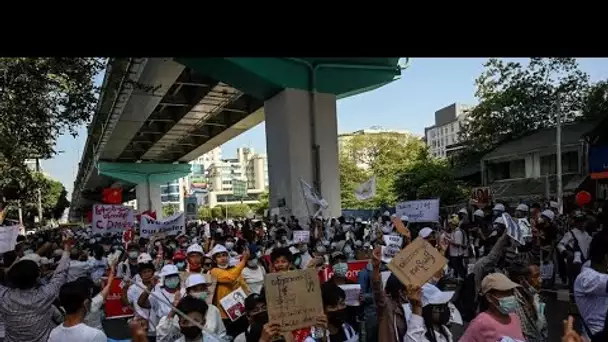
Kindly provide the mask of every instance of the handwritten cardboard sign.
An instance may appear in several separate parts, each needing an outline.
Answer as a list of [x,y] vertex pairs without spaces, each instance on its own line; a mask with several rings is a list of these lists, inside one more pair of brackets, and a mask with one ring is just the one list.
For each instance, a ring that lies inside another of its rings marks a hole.
[[93,206],[92,229],[93,233],[122,232],[132,225],[134,218],[133,212],[131,208],[121,205],[97,204]]
[[322,316],[324,311],[321,295],[320,284],[319,278],[315,269],[302,270],[280,273],[274,273],[266,275],[265,284],[265,289],[269,319],[269,323],[279,325],[282,332],[290,332],[294,330],[315,325],[318,317]]
[[410,244],[395,256],[387,266],[400,281],[406,285],[422,286],[447,264],[447,260],[432,246],[422,238],[418,237]]

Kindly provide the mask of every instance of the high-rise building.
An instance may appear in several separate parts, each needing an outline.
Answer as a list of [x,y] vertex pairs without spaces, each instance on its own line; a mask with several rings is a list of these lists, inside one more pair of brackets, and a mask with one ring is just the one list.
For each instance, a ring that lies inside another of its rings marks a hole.
[[[251,204],[258,203],[260,195],[265,192],[268,186],[268,182],[267,159],[265,155],[256,154],[252,148],[237,148],[237,158],[223,159],[211,165],[208,170],[210,181],[209,199],[208,204],[211,208],[217,205],[225,205],[242,203]],[[233,185],[235,181],[246,181],[247,195],[243,198],[238,198],[233,191]]]
[[425,137],[426,143],[429,148],[431,155],[439,158],[443,158],[462,148],[462,146],[459,141],[459,133],[463,123],[467,116],[471,106],[457,103],[454,103],[435,112],[435,125],[425,128]]

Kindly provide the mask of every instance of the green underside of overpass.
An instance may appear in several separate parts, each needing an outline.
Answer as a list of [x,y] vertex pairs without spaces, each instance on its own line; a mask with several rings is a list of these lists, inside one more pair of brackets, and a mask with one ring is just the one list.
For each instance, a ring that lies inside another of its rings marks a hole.
[[[395,80],[402,73],[398,65],[399,57],[381,58],[261,58],[225,57],[223,58],[175,58],[176,61],[190,68],[231,86],[243,92],[262,100],[267,100],[287,88],[306,90],[314,90],[318,92],[335,94],[338,98],[342,98],[358,94],[378,88]],[[311,85],[311,74],[314,74],[314,86]]]
[[185,176],[189,174],[191,170],[191,164],[168,164],[146,163],[123,163],[99,162],[98,167],[99,173],[103,175],[134,184],[143,184],[147,182],[156,183],[166,183]]

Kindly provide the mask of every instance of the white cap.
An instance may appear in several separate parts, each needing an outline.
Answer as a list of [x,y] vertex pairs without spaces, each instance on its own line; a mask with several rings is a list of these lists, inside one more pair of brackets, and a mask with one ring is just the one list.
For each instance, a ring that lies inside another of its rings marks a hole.
[[475,216],[483,218],[485,215],[483,211],[484,210],[478,209],[474,211],[473,216]]
[[[207,255],[207,257],[211,257],[211,258],[215,255],[221,253],[228,253],[228,251],[225,246],[221,245],[216,245]],[[202,253],[202,249],[200,246],[196,245],[197,246],[201,249],[200,253]],[[188,255],[192,246],[189,248],[188,249]]]
[[22,257],[19,261],[28,260],[34,261],[39,267],[41,263],[41,258],[38,254],[34,253],[30,253]]
[[558,203],[555,201],[550,201],[549,206],[551,207],[549,208],[558,209]]
[[425,227],[421,229],[418,235],[424,239],[431,235],[434,231],[429,227]]
[[362,219],[359,217],[358,216],[355,220],[356,223],[362,223]]
[[389,211],[385,211],[383,215],[384,216],[390,216],[390,212]]
[[170,264],[163,266],[159,275],[162,277],[166,277],[172,275],[179,275],[179,271],[177,267],[178,266],[172,265],[174,264]]
[[500,216],[496,218],[493,223],[495,224],[499,224],[506,225],[504,220],[502,216]]
[[137,261],[138,264],[143,263],[148,263],[153,261],[152,257],[147,253],[142,253],[138,256]]
[[301,252],[296,248],[292,246],[289,249],[289,250],[293,255],[298,254]]
[[454,295],[454,291],[442,291],[434,285],[427,283],[422,286],[422,297],[421,299],[423,307],[427,305],[433,305],[446,304],[452,299]]
[[186,255],[188,255],[191,253],[197,253],[204,254],[203,249],[201,246],[195,243],[195,244],[190,245],[187,249]]
[[221,234],[223,234],[223,229],[221,228],[217,228],[216,231],[216,233]]
[[186,280],[185,287],[186,289],[195,286],[202,284],[208,284],[204,275],[199,273],[194,273],[189,276]]
[[468,215],[468,212],[466,208],[461,208],[458,213],[462,213],[463,214]]
[[541,216],[545,216],[546,217],[551,221],[553,221],[555,217],[555,214],[550,210],[545,210],[541,212]]
[[529,211],[529,207],[525,204],[522,203],[520,204],[516,207],[517,212],[518,211],[523,211],[527,212]]
[[400,220],[403,221],[409,222],[409,217],[407,215],[403,215]]
[[503,212],[505,211],[505,207],[502,203],[499,203],[495,204],[495,205],[493,209],[495,211],[499,211]]

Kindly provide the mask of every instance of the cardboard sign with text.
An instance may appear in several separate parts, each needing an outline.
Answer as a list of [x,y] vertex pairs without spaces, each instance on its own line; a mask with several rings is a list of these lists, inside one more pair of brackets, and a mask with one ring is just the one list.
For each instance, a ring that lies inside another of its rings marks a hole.
[[321,295],[320,283],[319,278],[315,269],[304,270],[267,274],[264,287],[265,289],[269,319],[269,323],[279,325],[282,332],[290,332],[294,330],[315,325],[318,317],[322,316],[324,311]]
[[439,253],[439,251],[419,236],[410,244],[397,254],[387,266],[400,281],[405,285],[422,286],[447,264],[445,257]]
[[392,220],[393,225],[396,227],[397,231],[407,238],[410,239],[411,239],[411,235],[409,229],[407,229],[403,223],[399,218],[395,217],[393,217]]

